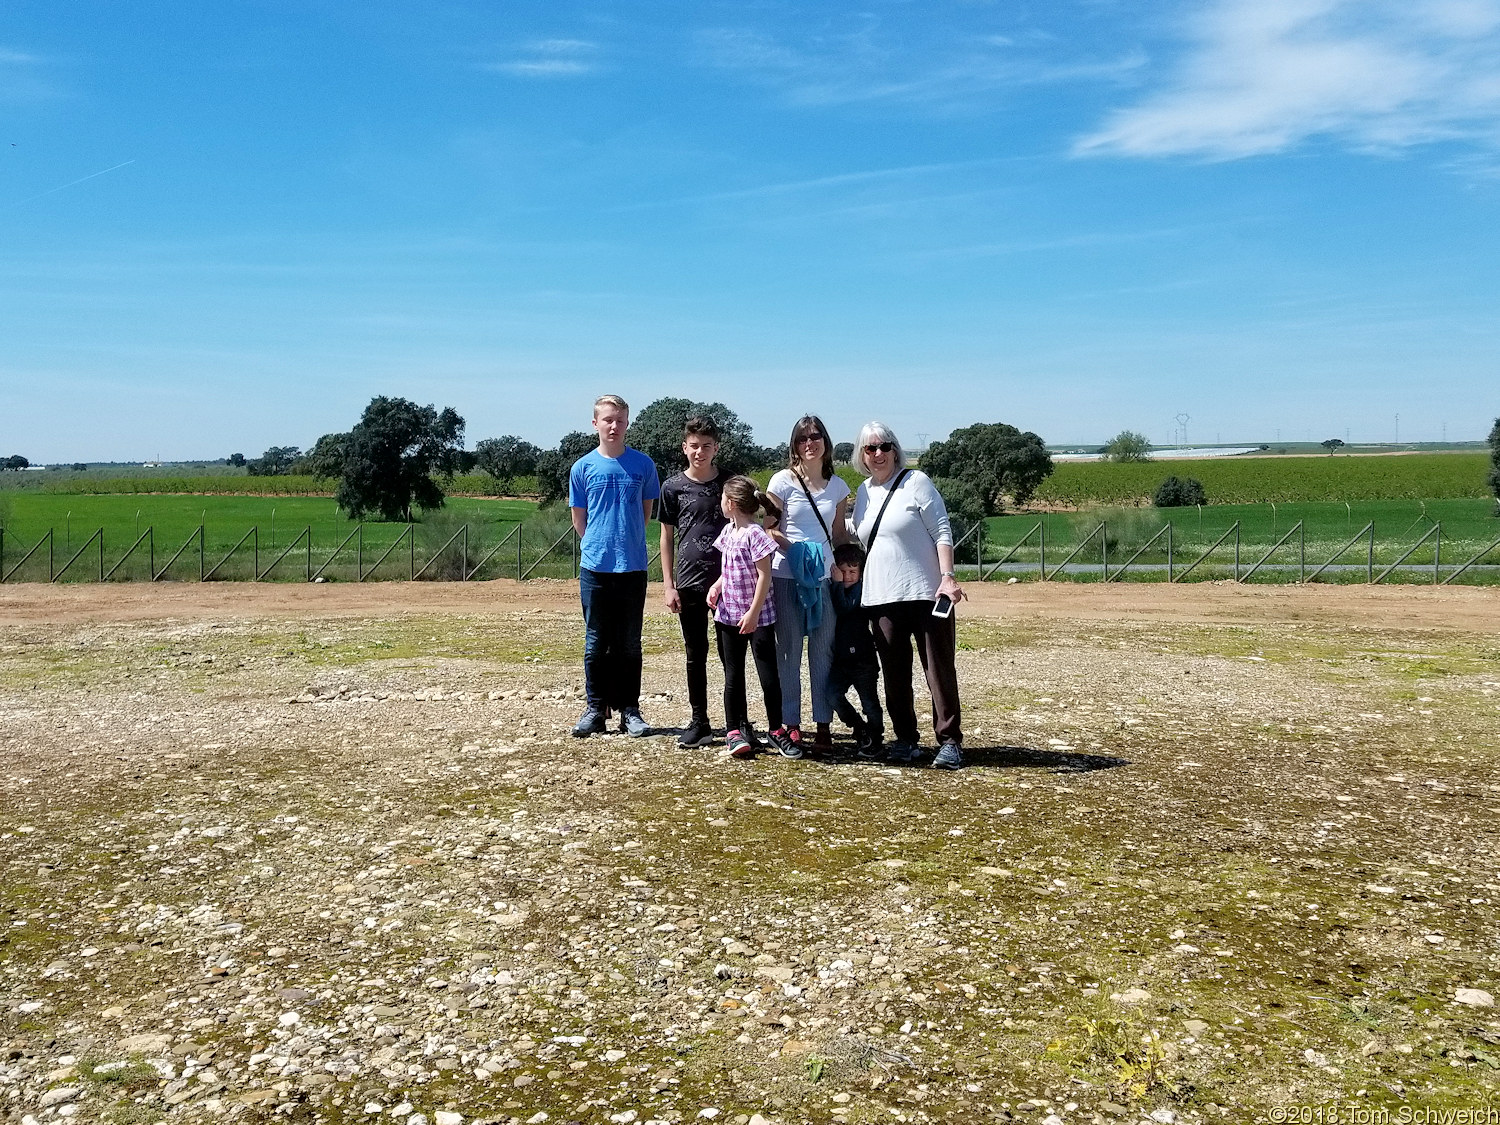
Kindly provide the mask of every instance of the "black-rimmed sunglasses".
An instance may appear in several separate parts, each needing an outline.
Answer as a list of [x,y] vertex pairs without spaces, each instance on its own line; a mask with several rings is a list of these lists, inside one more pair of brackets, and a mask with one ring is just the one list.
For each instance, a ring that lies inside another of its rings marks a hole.
[[890,442],[882,442],[873,444],[866,444],[863,449],[867,455],[873,454],[877,452],[886,453],[891,453],[894,449],[894,443]]

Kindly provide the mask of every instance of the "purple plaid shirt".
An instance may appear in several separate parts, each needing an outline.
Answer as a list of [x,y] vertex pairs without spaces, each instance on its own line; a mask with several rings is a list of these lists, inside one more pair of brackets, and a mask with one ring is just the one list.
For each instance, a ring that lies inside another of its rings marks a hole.
[[[737,626],[752,605],[758,576],[756,562],[776,552],[776,544],[762,527],[753,523],[739,530],[732,523],[723,528],[714,544],[722,557],[721,592],[714,615],[717,622]],[[769,590],[757,621],[757,627],[773,624],[776,619],[774,600]]]

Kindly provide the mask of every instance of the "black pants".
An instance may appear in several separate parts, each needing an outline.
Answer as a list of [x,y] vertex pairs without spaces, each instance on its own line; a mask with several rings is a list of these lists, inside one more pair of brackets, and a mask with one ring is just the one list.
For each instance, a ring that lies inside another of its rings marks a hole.
[[648,577],[645,571],[614,573],[581,569],[579,578],[581,599],[586,628],[584,662],[587,703],[598,711],[638,708],[642,675],[642,629]]
[[912,676],[912,658],[914,645],[925,675],[931,697],[934,732],[939,743],[950,741],[962,746],[962,734],[956,662],[956,613],[945,618],[932,616],[933,601],[906,601],[867,607],[874,627],[873,634],[884,676],[887,707],[896,739],[916,746],[918,734]]
[[[829,694],[838,718],[855,731],[865,728],[876,738],[883,736],[883,717],[879,699],[878,682],[878,665],[844,665],[836,659],[829,678]],[[847,698],[847,693],[850,687],[854,688],[865,713],[863,718]]]
[[711,612],[706,601],[707,590],[679,589],[680,607],[678,616],[685,648],[688,695],[693,718],[708,718],[707,664],[709,649],[708,629]]
[[768,722],[767,731],[781,726],[782,695],[777,666],[775,625],[759,626],[752,635],[740,634],[738,626],[715,622],[717,647],[724,674],[724,702],[726,717],[726,730],[743,730],[748,721],[745,669],[747,648],[753,653],[757,674],[763,695]]

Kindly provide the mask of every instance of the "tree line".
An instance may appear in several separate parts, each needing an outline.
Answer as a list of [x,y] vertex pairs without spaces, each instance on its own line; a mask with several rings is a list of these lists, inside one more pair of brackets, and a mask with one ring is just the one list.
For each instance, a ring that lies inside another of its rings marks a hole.
[[[578,429],[563,436],[555,447],[547,450],[514,435],[483,439],[469,450],[464,447],[465,421],[452,407],[422,406],[405,399],[377,396],[349,431],[323,435],[307,453],[294,446],[272,447],[253,460],[236,453],[225,460],[232,465],[243,465],[251,475],[308,475],[337,481],[336,502],[351,518],[410,519],[413,508],[429,511],[444,505],[444,486],[458,473],[480,471],[495,478],[497,492],[508,492],[519,478],[533,477],[543,507],[566,498],[572,464],[597,446],[596,434]],[[1023,506],[1054,467],[1040,436],[1004,423],[981,423],[954,430],[947,439],[931,444],[922,457],[922,468],[933,477],[959,526],[1001,512],[1007,502]],[[693,415],[711,416],[719,426],[721,441],[717,463],[727,473],[748,473],[787,466],[788,445],[758,445],[750,427],[727,405],[668,396],[654,401],[635,414],[626,437],[628,444],[651,457],[663,479],[687,467],[681,444],[684,422]],[[854,444],[842,441],[834,449],[835,460],[846,465],[853,459]]]

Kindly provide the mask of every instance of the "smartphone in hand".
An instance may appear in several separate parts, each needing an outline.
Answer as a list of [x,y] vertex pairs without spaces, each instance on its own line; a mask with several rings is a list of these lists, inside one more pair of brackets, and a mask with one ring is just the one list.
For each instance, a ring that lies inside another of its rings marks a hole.
[[953,605],[952,598],[945,594],[937,598],[932,611],[933,616],[941,618],[947,618],[951,616]]

